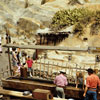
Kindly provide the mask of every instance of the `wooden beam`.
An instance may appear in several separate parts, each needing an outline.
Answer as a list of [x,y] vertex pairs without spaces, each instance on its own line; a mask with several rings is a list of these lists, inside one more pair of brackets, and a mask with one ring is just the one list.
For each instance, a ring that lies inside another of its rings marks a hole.
[[10,74],[12,77],[12,71],[11,64],[10,53],[10,48],[8,48],[8,56],[9,62]]
[[81,51],[85,52],[88,51],[88,47],[84,48],[74,47],[69,47],[55,46],[48,46],[34,45],[18,45],[10,44],[6,44],[8,45],[3,45],[3,47],[7,47],[7,48],[11,47],[12,49],[12,47],[24,49],[37,49],[50,50],[55,50],[68,51]]
[[[41,89],[50,90],[53,95],[55,95],[56,91],[55,93],[56,89],[55,91],[56,85],[52,83],[46,83],[45,81],[45,83],[38,81],[39,82],[29,80],[25,80],[13,79],[6,79],[8,80],[3,79],[2,82],[2,86],[7,89],[8,87],[8,89],[19,90],[31,90],[32,91],[38,88],[39,89]],[[65,91],[66,96],[69,97],[78,98],[82,98],[83,90],[81,89],[70,86],[66,86]],[[78,94],[82,93],[81,94],[81,95]]]
[[[2,86],[7,89],[8,87],[8,89],[19,90],[29,90],[34,91],[32,90],[39,88],[37,89],[41,89],[50,90],[52,94],[53,94],[57,93],[55,91],[56,84],[55,86],[53,83],[46,83],[45,81],[45,83],[38,81],[39,82],[35,81],[27,80],[11,79],[6,79],[8,80],[4,79],[2,81]],[[83,90],[80,88],[76,88],[72,86],[66,86],[65,91],[66,96],[68,97],[75,98],[81,98],[82,100],[83,96]],[[98,94],[98,100],[100,100],[100,94]]]
[[1,87],[0,88],[0,94],[3,95],[12,96],[21,98],[32,99],[33,100],[33,99],[32,95],[29,95],[25,96],[24,97],[23,92],[17,91],[15,91],[4,89]]

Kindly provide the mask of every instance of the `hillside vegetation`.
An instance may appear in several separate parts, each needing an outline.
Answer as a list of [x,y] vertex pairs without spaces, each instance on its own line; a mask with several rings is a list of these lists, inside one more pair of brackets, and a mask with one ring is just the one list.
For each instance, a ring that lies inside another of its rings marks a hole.
[[83,32],[84,34],[83,30],[86,26],[87,27],[88,24],[92,23],[90,27],[91,33],[92,34],[98,33],[98,31],[100,27],[100,10],[94,11],[90,10],[87,8],[77,8],[70,10],[71,9],[65,10],[61,10],[55,13],[54,17],[52,19],[51,28],[54,30],[61,30],[63,28],[73,25],[75,25],[74,30],[74,34],[80,33],[79,34],[80,36]]

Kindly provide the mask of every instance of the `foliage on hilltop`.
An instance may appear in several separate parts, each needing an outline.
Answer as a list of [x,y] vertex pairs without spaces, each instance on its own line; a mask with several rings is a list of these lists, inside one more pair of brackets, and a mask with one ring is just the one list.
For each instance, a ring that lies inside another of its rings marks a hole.
[[91,16],[95,15],[93,13],[95,12],[90,11],[87,9],[83,8],[79,8],[79,9],[76,8],[71,10],[70,9],[66,10],[61,10],[55,13],[54,18],[53,16],[51,25],[54,30],[55,28],[59,30],[60,29],[64,27],[64,26],[68,26],[73,25],[79,22],[82,22],[86,24],[87,22],[83,20],[85,19],[89,22],[91,18]]
[[[87,25],[93,21],[94,21],[96,22],[92,24],[100,23],[100,11],[92,11],[86,8],[79,8],[77,9],[76,7],[75,9],[61,10],[55,13],[54,17],[52,19],[51,28],[54,30],[59,30],[67,26],[75,25],[74,32],[75,33],[79,32],[81,33],[83,32],[83,28],[87,26]],[[95,28],[94,25],[91,25],[91,30],[93,30]],[[96,28],[99,28],[100,24],[97,24]]]

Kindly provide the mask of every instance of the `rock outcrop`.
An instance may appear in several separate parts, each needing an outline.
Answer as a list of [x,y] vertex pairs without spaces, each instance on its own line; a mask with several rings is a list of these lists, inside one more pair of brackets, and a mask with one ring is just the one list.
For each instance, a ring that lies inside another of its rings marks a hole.
[[[30,33],[34,34],[42,25],[42,29],[43,28],[49,27],[52,20],[53,15],[59,10],[72,8],[84,6],[84,8],[86,4],[86,8],[87,7],[91,5],[89,3],[100,3],[100,1],[98,0],[77,0],[81,3],[83,3],[83,5],[70,5],[67,3],[71,0],[1,0],[0,3],[0,31],[3,31],[0,33],[4,33],[5,34],[4,26],[8,27],[12,34],[17,34],[19,32],[20,35],[20,32],[27,32],[27,34]],[[25,5],[27,1],[28,5],[26,8]],[[42,1],[43,3],[41,6]],[[93,4],[91,6],[92,8]]]

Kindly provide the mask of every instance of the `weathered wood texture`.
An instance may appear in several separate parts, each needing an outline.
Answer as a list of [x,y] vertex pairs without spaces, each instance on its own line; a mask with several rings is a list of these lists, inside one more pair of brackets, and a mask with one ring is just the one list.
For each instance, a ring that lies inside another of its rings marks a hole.
[[[0,87],[0,94],[7,96],[12,96],[16,97],[29,99],[33,99],[34,98],[30,95],[25,96],[24,97],[23,92],[17,91],[15,91],[4,89]],[[5,97],[4,96],[4,98],[5,98]]]
[[53,97],[50,91],[50,90],[39,89],[35,89],[32,93],[34,98],[38,100],[53,100]]
[[38,88],[43,89],[51,90],[53,92],[55,88],[55,86],[56,85],[52,84],[47,83],[49,84],[46,83],[42,83],[34,81],[24,80],[13,79],[9,79],[7,80],[3,79],[2,82],[2,86],[5,88],[13,89],[18,90],[29,90],[33,91],[33,90]]
[[[34,99],[34,97],[32,97],[32,95],[27,95],[27,96],[22,95],[23,94],[23,92],[19,92],[19,91],[12,91],[12,90],[3,89],[2,87],[0,87],[0,94],[2,94],[3,96],[2,98],[3,100],[11,100],[10,97],[13,96],[17,98],[17,97],[20,98],[21,100],[26,100],[27,99],[27,100],[36,100],[36,99]],[[56,98],[56,97],[53,97],[53,99],[52,100],[66,100],[66,99]],[[22,99],[21,98],[22,98]],[[50,99],[51,100],[51,99]]]
[[[51,90],[51,92],[54,96],[56,94],[55,87],[57,87],[53,84],[40,82],[33,81],[23,80],[13,79],[9,80],[11,79],[7,80],[3,79],[2,82],[3,87],[6,88],[17,90],[29,90],[33,91],[35,89],[39,88],[40,89],[44,89]],[[80,89],[79,88],[77,89],[74,87],[67,86],[65,89],[65,92],[67,97],[82,98],[83,91]]]
[[24,49],[36,49],[49,50],[56,50],[69,51],[88,51],[88,50],[87,46],[86,48],[72,47],[68,47],[54,46],[48,46],[34,45],[19,45],[7,44],[8,45],[3,45],[3,47],[8,47],[6,48],[12,47]]
[[[7,89],[7,88],[15,90],[31,90],[32,91],[36,89],[41,89],[50,90],[53,95],[57,94],[56,93],[55,88],[56,86],[54,84],[48,83],[39,82],[27,80],[12,79],[7,80],[3,79],[2,82],[3,87]],[[71,86],[67,86],[65,89],[65,93],[67,97],[76,98],[83,98],[83,90],[79,88],[76,88]],[[98,94],[98,100],[100,100],[100,94]]]

